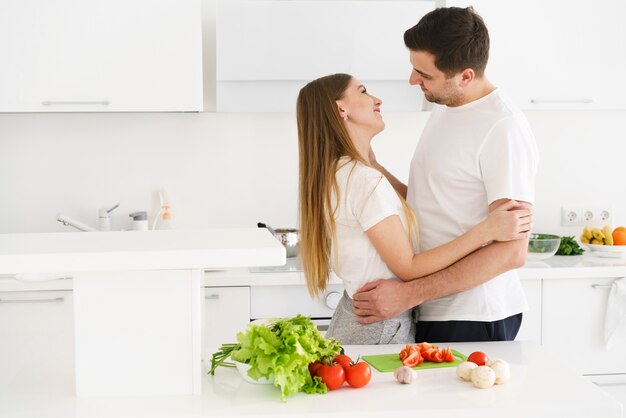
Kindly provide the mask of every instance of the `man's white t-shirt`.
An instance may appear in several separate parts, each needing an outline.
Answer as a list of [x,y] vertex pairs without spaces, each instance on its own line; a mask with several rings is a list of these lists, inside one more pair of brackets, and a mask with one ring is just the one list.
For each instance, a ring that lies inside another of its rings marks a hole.
[[331,252],[331,262],[334,273],[343,281],[345,289],[350,299],[358,288],[371,281],[382,278],[394,278],[395,276],[383,261],[366,234],[367,230],[389,216],[398,215],[407,230],[406,216],[399,197],[387,179],[377,170],[344,157],[339,162],[339,167],[336,173],[339,201],[332,193],[332,204],[335,209],[335,217],[336,235]]
[[[534,183],[538,160],[538,152],[534,136],[523,113],[497,89],[483,98],[459,107],[435,106],[416,148],[410,169],[407,200],[416,213],[419,224],[422,250],[428,250],[455,239],[488,217],[490,203],[503,198],[534,203]],[[427,301],[419,306],[419,319],[425,321],[470,320],[475,321],[496,321],[527,310],[528,306],[517,273],[514,269],[471,289],[439,299]]]

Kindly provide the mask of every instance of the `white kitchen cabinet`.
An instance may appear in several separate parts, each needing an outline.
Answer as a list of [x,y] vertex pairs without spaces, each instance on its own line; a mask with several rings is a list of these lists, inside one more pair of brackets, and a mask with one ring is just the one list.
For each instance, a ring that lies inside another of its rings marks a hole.
[[615,278],[591,278],[587,279],[563,279],[543,280],[543,314],[542,345],[583,375],[623,375],[626,384],[626,357],[622,354],[626,352],[626,343],[618,343],[607,352],[604,341],[604,331],[605,317],[610,286]]
[[0,72],[0,112],[107,112],[130,111],[201,111],[203,102],[202,79],[202,52],[200,0],[80,0],[23,0],[0,2],[0,51],[4,60]]
[[491,42],[490,58],[486,73],[489,79],[502,89],[524,109],[626,109],[626,84],[615,81],[617,76],[626,65],[626,27],[623,23],[623,17],[626,13],[626,3],[622,0],[607,0],[596,3],[585,0],[523,0],[512,2],[489,0],[446,0],[446,6],[473,6],[484,19],[489,30]]
[[[76,389],[76,396],[177,395],[199,393],[201,340],[201,294],[199,286],[200,270],[132,270],[76,272],[73,276]],[[163,250],[162,257],[172,259]],[[153,234],[153,242],[160,242]],[[170,243],[175,237],[170,235]]]
[[240,287],[209,287],[205,288],[205,310],[203,332],[203,342],[202,359],[205,364],[209,364],[212,354],[218,350],[221,344],[228,343],[237,343],[236,334],[244,330],[250,322],[250,288],[246,286]]
[[73,392],[74,378],[74,345],[72,291],[65,290],[61,291],[22,291],[0,292],[0,392],[25,388],[34,391],[67,391],[70,385]]
[[529,306],[529,310],[523,313],[523,319],[521,327],[515,340],[520,341],[533,341],[541,344],[541,333],[542,293],[542,286],[541,279],[526,279],[521,281]]
[[616,400],[621,403],[623,408],[626,408],[626,375],[593,375],[591,376],[586,376],[586,379],[594,383]]
[[341,72],[352,74],[366,85],[369,91],[383,99],[385,110],[415,110],[421,107],[420,90],[408,85],[411,68],[403,38],[404,31],[417,23],[422,16],[434,8],[436,2],[427,0],[417,1],[310,1],[224,0],[218,2],[216,29],[217,81],[217,111],[295,111],[295,102],[299,89],[310,80],[329,74]]

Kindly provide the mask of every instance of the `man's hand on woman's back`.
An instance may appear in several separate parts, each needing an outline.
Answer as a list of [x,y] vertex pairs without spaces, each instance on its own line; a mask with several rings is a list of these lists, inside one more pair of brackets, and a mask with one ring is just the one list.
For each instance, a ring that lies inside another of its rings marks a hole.
[[391,279],[379,279],[363,285],[353,296],[353,311],[358,317],[358,322],[366,324],[376,322],[395,317],[417,304],[414,301],[417,293],[412,288],[412,282],[403,282]]

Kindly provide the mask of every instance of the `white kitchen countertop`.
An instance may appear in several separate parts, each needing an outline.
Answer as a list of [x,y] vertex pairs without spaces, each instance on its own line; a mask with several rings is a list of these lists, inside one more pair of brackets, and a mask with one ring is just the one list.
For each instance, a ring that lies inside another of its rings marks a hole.
[[[18,387],[0,388],[0,416],[28,418],[62,417],[66,418],[155,417],[169,418],[200,417],[360,417],[405,416],[481,418],[498,417],[623,417],[622,406],[603,391],[533,343],[525,342],[484,342],[480,343],[455,343],[450,346],[467,355],[474,351],[483,351],[493,358],[503,358],[511,364],[511,382],[486,389],[478,389],[458,378],[453,367],[419,371],[415,383],[403,386],[394,380],[392,373],[381,373],[373,369],[372,381],[365,388],[353,389],[347,386],[323,395],[308,395],[299,393],[288,397],[285,403],[280,403],[280,391],[272,385],[258,385],[245,382],[234,368],[218,368],[214,377],[203,373],[203,394],[198,396],[108,397],[93,397],[77,398],[72,395],[72,381],[62,381],[24,391]],[[354,358],[358,355],[399,352],[401,345],[345,346],[346,353]]]
[[[538,279],[581,278],[616,277],[626,277],[626,258],[605,258],[597,257],[588,252],[580,256],[555,256],[542,261],[529,261],[522,268],[518,269],[519,275],[521,280]],[[275,272],[253,273],[247,268],[234,268],[220,271],[206,271],[204,279],[204,286],[261,286],[284,285],[298,285],[305,284],[303,272]],[[342,284],[338,278],[331,276],[330,284]]]
[[[521,280],[577,278],[626,277],[626,259],[604,258],[594,256],[588,252],[580,256],[554,256],[544,261],[531,261],[518,270]],[[266,286],[289,285],[305,285],[304,274],[300,271],[253,273],[246,267],[234,267],[226,269],[213,268],[205,271],[203,282],[203,286]],[[14,275],[0,273],[0,291],[35,290],[72,290],[72,279],[59,274],[59,279],[37,282],[27,282],[14,280]],[[340,280],[333,276],[329,284],[341,284]],[[294,259],[287,259],[287,263],[294,263]]]
[[267,230],[258,228],[233,228],[231,229],[131,231],[46,233],[32,234],[0,234],[0,274],[7,275],[41,273],[60,273],[64,275],[82,271],[147,270],[224,268],[256,265],[265,266],[285,263],[285,249]]

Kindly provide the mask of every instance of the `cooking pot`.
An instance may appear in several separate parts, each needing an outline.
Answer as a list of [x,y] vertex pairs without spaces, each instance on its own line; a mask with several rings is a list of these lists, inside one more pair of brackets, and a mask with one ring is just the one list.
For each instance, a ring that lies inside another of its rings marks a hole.
[[280,228],[274,229],[267,225],[263,223],[259,223],[256,225],[260,228],[267,228],[281,244],[285,247],[286,251],[286,256],[289,258],[297,256],[299,243],[299,234],[297,229],[287,228]]

